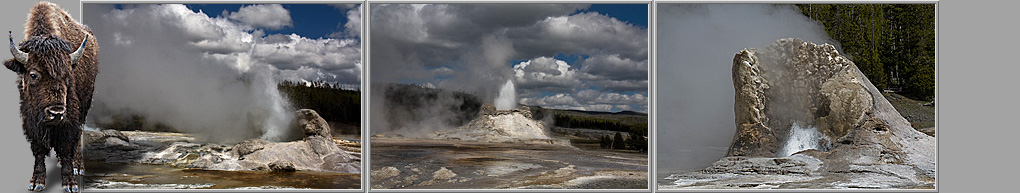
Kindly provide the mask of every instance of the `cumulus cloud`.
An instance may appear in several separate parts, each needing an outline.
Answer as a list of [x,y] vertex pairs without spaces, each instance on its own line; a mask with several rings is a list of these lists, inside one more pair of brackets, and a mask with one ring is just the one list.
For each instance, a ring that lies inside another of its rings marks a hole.
[[265,5],[257,4],[255,5],[243,6],[236,12],[230,12],[227,17],[229,18],[254,27],[272,29],[280,29],[286,27],[292,27],[293,23],[291,19],[289,11],[279,4],[269,4]]
[[507,33],[515,42],[524,55],[553,55],[566,52],[592,54],[617,54],[621,57],[637,60],[643,60],[647,58],[647,30],[605,15],[592,12],[571,15],[548,17],[532,25],[526,27],[509,29]]
[[[582,4],[374,4],[372,8],[372,54],[373,68],[372,75],[373,82],[386,83],[396,82],[426,84],[450,90],[459,90],[478,95],[486,101],[493,100],[498,87],[511,78],[516,84],[520,103],[552,108],[606,111],[632,110],[647,111],[647,29],[627,23],[606,15],[592,12],[576,13],[590,5]],[[624,95],[633,98],[637,94],[643,99],[629,99],[607,103],[597,101],[602,94],[607,99]],[[572,61],[557,59],[559,55],[580,56],[584,58]],[[583,90],[593,96],[581,97],[577,95]]]
[[578,110],[595,111],[609,111],[615,108],[625,110],[632,110],[632,108],[638,108],[647,103],[647,99],[646,94],[642,93],[628,94],[602,92],[597,90],[583,90],[576,93],[561,93],[547,96],[531,97],[520,99],[521,103],[537,105],[550,108]]
[[518,88],[525,91],[529,90],[561,92],[568,92],[572,91],[577,87],[581,85],[582,81],[578,77],[577,69],[573,69],[564,61],[546,57],[540,57],[534,59],[522,62],[513,66],[514,74],[514,78]]
[[356,7],[347,12],[347,16],[348,22],[344,24],[345,33],[351,37],[357,37],[361,36],[362,26],[362,5],[356,5]]

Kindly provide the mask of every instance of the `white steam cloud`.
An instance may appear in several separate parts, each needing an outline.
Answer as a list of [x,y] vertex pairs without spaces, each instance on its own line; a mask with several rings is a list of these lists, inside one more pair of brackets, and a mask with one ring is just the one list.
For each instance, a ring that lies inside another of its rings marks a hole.
[[731,75],[732,59],[736,53],[745,48],[762,48],[781,38],[798,38],[817,43],[828,43],[838,45],[828,37],[820,24],[801,14],[794,5],[739,4],[663,4],[658,7],[658,44],[657,55],[658,109],[659,118],[657,132],[659,140],[659,171],[665,173],[701,169],[724,156],[735,131],[734,114],[734,94]]
[[90,26],[101,43],[100,68],[89,124],[105,123],[134,116],[144,117],[146,124],[162,124],[184,132],[198,134],[212,141],[228,143],[256,137],[277,141],[284,141],[300,137],[300,133],[289,129],[294,110],[277,89],[278,79],[303,80],[329,80],[357,84],[360,80],[360,44],[358,40],[334,39],[311,39],[292,34],[284,35],[277,34],[266,36],[263,30],[255,27],[279,28],[292,25],[289,17],[284,21],[265,21],[260,17],[248,18],[262,12],[255,9],[269,9],[268,15],[278,15],[282,8],[278,5],[259,5],[242,7],[240,11],[229,14],[229,18],[209,16],[201,12],[195,12],[182,5],[175,4],[157,5],[123,5],[120,10],[110,5],[84,4],[84,23]]

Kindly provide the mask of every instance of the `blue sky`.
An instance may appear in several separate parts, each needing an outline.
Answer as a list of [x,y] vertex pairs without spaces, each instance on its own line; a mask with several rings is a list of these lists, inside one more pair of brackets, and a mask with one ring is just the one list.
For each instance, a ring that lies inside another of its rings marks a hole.
[[648,4],[593,4],[587,9],[577,11],[580,12],[598,12],[628,23],[647,28],[648,24]]
[[[346,8],[342,9],[335,6],[320,4],[280,4],[290,11],[290,16],[293,21],[293,27],[287,27],[279,29],[265,29],[266,34],[289,34],[293,33],[310,38],[329,38],[329,35],[335,32],[344,30],[343,26],[347,23]],[[237,12],[240,7],[247,4],[185,4],[188,8],[196,12],[200,10],[211,17],[222,17],[223,11]]]

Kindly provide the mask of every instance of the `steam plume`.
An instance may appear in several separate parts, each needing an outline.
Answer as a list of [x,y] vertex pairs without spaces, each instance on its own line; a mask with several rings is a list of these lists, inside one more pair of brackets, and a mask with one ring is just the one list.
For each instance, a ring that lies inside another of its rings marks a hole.
[[658,7],[658,60],[657,70],[659,119],[657,131],[659,142],[659,171],[666,172],[701,169],[724,156],[734,132],[734,94],[731,76],[731,64],[734,54],[744,48],[762,48],[781,38],[794,37],[817,43],[827,43],[838,45],[828,37],[820,24],[803,15],[792,5],[740,4],[665,4]]
[[[283,141],[294,137],[288,126],[292,118],[292,110],[287,101],[280,95],[272,72],[274,67],[256,62],[244,53],[218,54],[197,48],[207,42],[201,39],[224,34],[198,32],[215,32],[223,29],[191,22],[196,13],[172,11],[190,11],[180,5],[153,5],[139,6],[129,10],[116,10],[106,5],[85,4],[84,22],[91,26],[98,39],[103,40],[102,51],[99,59],[101,72],[97,78],[93,107],[89,117],[89,124],[108,124],[116,119],[134,116],[144,117],[146,124],[162,124],[184,132],[198,134],[213,141],[230,143],[259,136],[268,140]],[[238,42],[252,41],[252,35],[236,34],[225,35],[239,35]],[[167,14],[181,14],[176,17],[166,17]]]

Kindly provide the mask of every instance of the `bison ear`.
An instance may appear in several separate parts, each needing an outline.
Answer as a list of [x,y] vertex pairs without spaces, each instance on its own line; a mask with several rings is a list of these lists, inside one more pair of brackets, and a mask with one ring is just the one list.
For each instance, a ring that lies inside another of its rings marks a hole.
[[16,72],[18,74],[23,74],[25,71],[24,65],[14,59],[9,59],[4,62],[5,67],[6,67],[12,71]]

